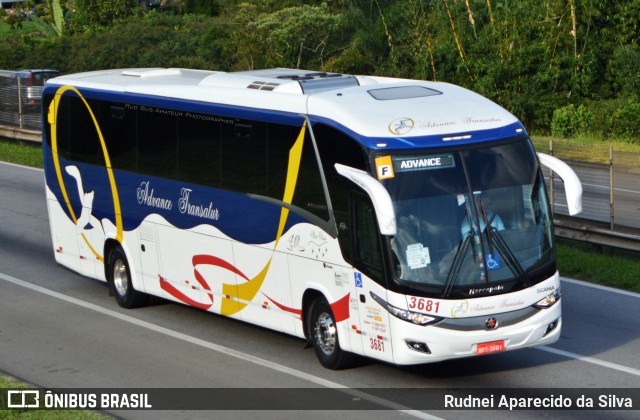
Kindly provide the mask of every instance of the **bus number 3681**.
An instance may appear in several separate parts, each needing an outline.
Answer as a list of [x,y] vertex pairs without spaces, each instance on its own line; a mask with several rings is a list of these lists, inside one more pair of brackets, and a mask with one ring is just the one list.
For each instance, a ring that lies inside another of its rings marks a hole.
[[370,348],[376,351],[384,352],[384,341],[380,339],[374,338],[370,338]]
[[413,297],[411,297],[409,304],[409,309],[416,309],[421,311],[432,312],[438,313],[439,307],[439,302],[435,302],[429,299]]

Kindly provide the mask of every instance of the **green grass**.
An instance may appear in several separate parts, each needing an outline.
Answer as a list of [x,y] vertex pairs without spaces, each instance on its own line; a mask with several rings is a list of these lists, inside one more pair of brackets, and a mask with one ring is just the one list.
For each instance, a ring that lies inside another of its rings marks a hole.
[[[38,420],[42,419],[53,420],[64,420],[68,419],[81,420],[102,420],[109,417],[83,410],[66,410],[62,409],[58,410],[44,409],[8,409],[6,410],[0,410],[0,418],[7,420]],[[3,392],[3,395],[0,395],[0,400],[4,400],[7,396],[6,389],[23,389],[34,388],[28,385],[0,375],[0,388]]]
[[605,247],[601,253],[594,250],[592,245],[585,243],[559,239],[557,248],[558,262],[558,270],[562,276],[588,281],[592,283],[623,289],[640,293],[640,281],[638,275],[640,271],[640,256],[636,253],[617,250]]
[[2,40],[11,37],[18,36],[21,34],[26,34],[39,31],[36,26],[33,22],[22,22],[22,28],[17,28],[12,29],[8,24],[1,20],[0,21],[0,40]]
[[32,167],[43,168],[42,146],[38,143],[26,142],[17,140],[0,138],[0,160]]
[[[613,147],[613,156],[614,166],[634,167],[636,168],[640,167],[640,143],[633,143],[629,141],[611,139],[604,141],[600,138],[587,135],[583,135],[576,138],[562,139],[553,139],[553,155],[561,159],[569,161],[580,161],[604,164],[609,164],[610,158],[610,147]],[[549,153],[551,137],[539,136],[532,136],[532,140],[536,149],[538,152]]]

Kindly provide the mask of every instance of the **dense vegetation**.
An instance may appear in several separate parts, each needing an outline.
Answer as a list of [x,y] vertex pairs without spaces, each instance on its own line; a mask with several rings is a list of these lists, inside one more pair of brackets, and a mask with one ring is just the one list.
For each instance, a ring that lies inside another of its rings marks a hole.
[[[104,68],[129,67],[187,67],[230,71],[277,66],[444,81],[462,85],[489,97],[514,113],[536,132],[564,136],[586,133],[604,138],[612,136],[634,142],[640,133],[640,56],[638,33],[640,22],[640,0],[617,1],[613,0],[344,0],[322,1],[266,0],[158,0],[154,1],[120,0],[44,0],[37,7],[37,32],[7,37],[0,45],[0,69],[55,67],[66,73]],[[15,18],[7,18],[1,25],[16,24]]]

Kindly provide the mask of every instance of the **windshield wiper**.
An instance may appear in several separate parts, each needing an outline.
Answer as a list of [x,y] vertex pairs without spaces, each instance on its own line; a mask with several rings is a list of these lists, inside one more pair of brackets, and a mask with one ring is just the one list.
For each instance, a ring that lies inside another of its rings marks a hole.
[[457,250],[450,268],[445,285],[442,296],[444,298],[448,297],[458,277],[463,265],[465,255],[470,247],[473,248],[473,253],[474,259],[476,254],[476,247],[474,239],[475,233],[474,225],[472,222],[472,215],[468,203],[465,203],[465,207],[469,228]]
[[465,207],[468,225],[469,225],[469,230],[466,235],[471,235],[470,243],[473,251],[473,255],[474,259],[479,255],[477,248],[476,250],[477,243],[476,245],[475,238],[476,232],[474,227],[475,225],[473,222],[473,216],[471,212],[469,203],[465,202]]
[[482,215],[485,226],[485,230],[487,233],[487,238],[489,250],[492,255],[493,253],[493,243],[491,231],[493,221],[496,217],[496,213],[494,213],[490,220],[488,219],[484,202],[480,196],[479,201]]
[[463,264],[464,258],[469,248],[470,243],[474,243],[472,239],[474,235],[473,227],[466,234],[458,249],[455,254],[454,259],[450,268],[442,295],[443,299],[444,298],[448,297],[458,277],[461,270]]
[[479,201],[486,232],[488,245],[491,257],[494,258],[494,240],[499,252],[505,259],[510,268],[518,277],[523,279],[527,286],[531,283],[526,273],[508,245],[499,232],[499,230],[495,227],[492,224],[497,214],[493,214],[490,220],[488,219],[486,209],[482,198],[479,198]]
[[530,286],[530,280],[526,272],[513,253],[509,246],[496,228],[491,226],[488,230],[490,230],[495,238],[495,242],[499,250],[500,254],[502,254],[507,262],[507,263],[518,277],[523,279],[526,287]]

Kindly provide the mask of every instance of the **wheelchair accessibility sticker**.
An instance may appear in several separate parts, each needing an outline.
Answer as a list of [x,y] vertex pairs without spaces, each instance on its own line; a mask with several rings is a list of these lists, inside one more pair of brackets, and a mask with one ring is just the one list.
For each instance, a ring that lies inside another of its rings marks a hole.
[[496,270],[501,268],[502,267],[499,254],[491,254],[491,253],[486,255],[486,267],[490,270]]

